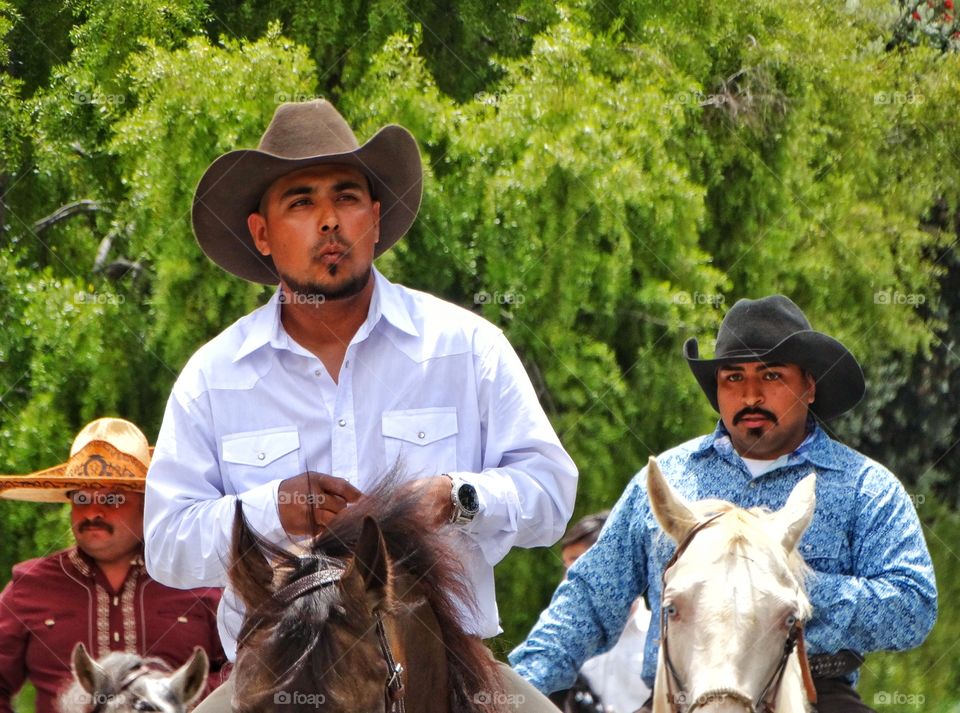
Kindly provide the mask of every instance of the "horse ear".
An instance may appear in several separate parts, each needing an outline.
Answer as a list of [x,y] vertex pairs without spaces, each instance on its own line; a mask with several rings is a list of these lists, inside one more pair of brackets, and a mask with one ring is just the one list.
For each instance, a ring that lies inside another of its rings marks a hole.
[[97,691],[106,677],[106,673],[98,663],[91,658],[82,642],[78,642],[72,652],[72,666],[75,679],[86,692],[92,695]]
[[386,599],[390,569],[386,545],[384,541],[379,526],[372,517],[366,516],[363,521],[362,530],[356,545],[354,555],[353,567],[362,579],[371,608],[376,608]]
[[230,581],[234,589],[249,611],[256,609],[273,595],[273,571],[259,545],[258,539],[247,524],[243,514],[242,502],[237,500],[232,535],[232,543],[230,560],[231,565],[228,569]]
[[171,676],[169,687],[176,697],[183,702],[184,706],[188,706],[199,697],[205,688],[209,671],[209,662],[206,652],[198,645],[194,650],[192,657]]
[[782,542],[784,549],[788,552],[792,552],[811,521],[814,513],[816,502],[815,486],[816,482],[816,475],[811,473],[796,485],[783,508],[774,514],[774,519],[782,532]]
[[680,542],[691,529],[696,526],[698,519],[689,507],[686,500],[675,491],[663,475],[655,458],[650,456],[648,463],[647,472],[647,481],[648,495],[654,515],[662,528],[675,542]]

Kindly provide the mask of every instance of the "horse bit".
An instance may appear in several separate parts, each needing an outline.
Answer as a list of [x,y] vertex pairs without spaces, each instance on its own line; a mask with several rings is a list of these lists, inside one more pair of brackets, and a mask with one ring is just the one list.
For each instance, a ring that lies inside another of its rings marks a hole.
[[[384,628],[382,616],[378,610],[375,614],[375,624],[378,641],[383,659],[387,666],[388,674],[385,682],[384,695],[386,709],[391,713],[405,713],[405,688],[401,677],[405,671],[403,667],[395,658]],[[274,598],[285,604],[289,604],[308,593],[340,582],[345,572],[341,567],[327,567],[284,586],[274,593]],[[240,637],[241,641],[257,627],[245,628]]]
[[[790,655],[797,649],[808,701],[816,703],[816,694],[809,668],[803,638],[803,623],[795,617],[788,631],[780,661],[755,702],[738,690],[725,688],[708,691],[696,701],[688,701],[683,682],[671,659],[668,640],[668,618],[665,614],[665,606],[660,608],[661,645],[667,670],[667,698],[671,712],[680,713],[684,710],[689,713],[699,706],[716,699],[729,698],[743,705],[749,713],[775,713],[771,702],[781,683]],[[666,590],[666,574],[678,560],[695,536],[726,513],[720,512],[698,523],[679,544],[664,569],[661,580],[661,593]]]

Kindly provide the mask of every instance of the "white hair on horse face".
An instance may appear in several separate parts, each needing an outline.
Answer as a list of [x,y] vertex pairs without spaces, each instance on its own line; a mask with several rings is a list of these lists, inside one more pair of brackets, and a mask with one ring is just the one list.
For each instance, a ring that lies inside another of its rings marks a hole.
[[[812,610],[803,585],[808,569],[794,547],[811,519],[815,503],[813,478],[800,482],[782,509],[772,512],[762,509],[744,510],[720,501],[687,502],[665,480],[657,467],[648,469],[648,488],[654,513],[666,533],[683,542],[681,554],[665,573],[662,600],[664,628],[661,632],[661,646],[655,690],[654,713],[671,712],[666,696],[668,688],[683,695],[688,703],[711,700],[710,711],[743,710],[746,701],[754,702],[777,675],[785,644],[797,623],[809,618]],[[794,652],[786,661],[783,678],[776,696],[778,713],[798,713],[807,709],[798,659]],[[677,674],[675,679],[666,669],[664,650]],[[716,515],[715,519],[699,529],[694,528]]]

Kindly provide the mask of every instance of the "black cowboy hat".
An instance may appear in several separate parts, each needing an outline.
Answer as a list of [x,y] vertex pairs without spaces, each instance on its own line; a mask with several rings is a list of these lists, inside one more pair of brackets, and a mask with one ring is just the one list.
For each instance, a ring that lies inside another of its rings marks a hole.
[[347,123],[332,105],[323,99],[308,102],[280,104],[257,148],[232,151],[216,159],[201,178],[194,195],[192,217],[194,232],[202,250],[211,260],[227,271],[249,281],[275,285],[280,281],[271,257],[262,255],[256,248],[247,225],[247,216],[258,210],[261,197],[275,180],[294,171],[319,164],[335,164],[355,167],[371,181],[373,195],[380,203],[380,237],[374,256],[379,256],[401,238],[414,222],[421,202],[423,173],[418,145],[410,132],[396,124],[383,127],[361,147]]
[[852,408],[861,400],[866,390],[862,369],[853,354],[836,339],[814,330],[798,306],[784,295],[774,295],[756,300],[740,299],[726,313],[718,331],[714,359],[699,359],[698,341],[694,338],[687,340],[683,348],[684,357],[714,409],[718,410],[716,369],[726,364],[747,362],[784,363],[796,364],[810,373],[816,381],[816,398],[809,408],[815,415],[825,420],[838,416]]

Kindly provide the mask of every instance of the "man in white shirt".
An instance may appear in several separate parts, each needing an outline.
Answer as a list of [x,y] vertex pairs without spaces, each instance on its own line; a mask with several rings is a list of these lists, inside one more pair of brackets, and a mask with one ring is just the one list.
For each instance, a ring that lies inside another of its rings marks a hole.
[[[193,227],[201,248],[217,265],[247,280],[280,286],[272,299],[203,346],[185,366],[171,393],[148,479],[145,526],[147,568],[157,580],[176,587],[225,586],[232,516],[238,499],[253,528],[277,545],[314,532],[399,463],[437,523],[454,522],[461,532],[463,561],[480,609],[463,615],[468,629],[484,639],[499,633],[492,568],[514,546],[547,546],[562,536],[575,496],[577,472],[547,419],[519,359],[499,329],[474,314],[426,294],[392,284],[372,267],[373,259],[399,240],[415,220],[422,192],[422,171],[416,139],[400,126],[387,126],[360,147],[348,125],[328,102],[281,104],[256,150],[232,151],[213,162],[201,180],[194,196]],[[225,650],[232,660],[242,616],[236,597],[227,589],[218,615]],[[539,695],[527,688],[528,710],[538,710]]]

